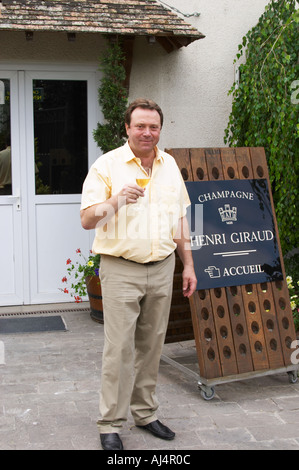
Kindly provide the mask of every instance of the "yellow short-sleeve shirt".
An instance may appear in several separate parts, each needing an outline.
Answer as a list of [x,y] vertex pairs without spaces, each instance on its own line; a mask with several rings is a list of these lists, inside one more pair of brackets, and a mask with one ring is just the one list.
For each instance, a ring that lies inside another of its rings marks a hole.
[[[173,239],[177,231],[179,219],[186,215],[186,209],[190,202],[186,188],[179,169],[173,157],[156,147],[156,155],[153,166],[151,179],[145,190],[145,196],[139,199],[137,203],[125,205],[105,223],[96,229],[93,249],[94,253],[106,254],[124,258],[141,263],[162,260],[175,250],[176,245]],[[112,196],[119,193],[125,184],[136,183],[136,177],[144,174],[140,159],[136,158],[127,142],[124,146],[107,153],[97,159],[90,169],[83,186],[81,210],[104,202]]]

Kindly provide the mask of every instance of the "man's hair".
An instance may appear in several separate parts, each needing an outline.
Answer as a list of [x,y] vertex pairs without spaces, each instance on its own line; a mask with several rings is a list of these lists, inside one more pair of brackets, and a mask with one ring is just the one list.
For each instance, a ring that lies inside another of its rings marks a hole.
[[164,119],[162,110],[161,109],[155,102],[149,99],[141,98],[139,98],[132,102],[127,109],[125,115],[125,123],[129,126],[130,126],[131,120],[131,116],[133,112],[136,108],[140,108],[144,109],[155,110],[159,113],[160,117],[161,124],[161,128],[162,128]]

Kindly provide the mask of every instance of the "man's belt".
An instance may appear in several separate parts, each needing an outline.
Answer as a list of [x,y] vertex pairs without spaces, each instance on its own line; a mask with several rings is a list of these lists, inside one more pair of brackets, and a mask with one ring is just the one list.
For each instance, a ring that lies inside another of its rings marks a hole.
[[120,256],[119,258],[124,260],[130,262],[141,265],[145,266],[149,266],[158,264],[164,261],[171,256],[172,252],[171,254],[167,256],[167,257],[162,260],[155,261],[151,261],[143,263],[138,262],[133,260],[127,259],[123,257]]

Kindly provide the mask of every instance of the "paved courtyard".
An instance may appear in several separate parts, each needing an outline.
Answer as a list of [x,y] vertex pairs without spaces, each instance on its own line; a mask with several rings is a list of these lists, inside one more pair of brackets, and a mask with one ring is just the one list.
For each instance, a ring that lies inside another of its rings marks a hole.
[[[58,314],[63,317],[68,331],[40,333],[14,334],[0,334],[0,345],[4,351],[0,365],[0,450],[101,450],[96,423],[98,418],[98,395],[100,384],[101,360],[104,339],[103,326],[92,321],[86,307],[72,310],[63,305]],[[203,399],[198,389],[196,380],[162,360],[157,391],[160,403],[159,418],[177,433],[175,440],[170,442],[157,439],[135,427],[130,415],[121,435],[126,450],[211,450],[215,449],[234,450],[278,449],[299,450],[299,382],[290,384],[286,373],[217,385],[215,397],[210,402]],[[194,341],[165,345],[164,354],[190,369],[197,370],[197,361]],[[56,307],[52,306],[41,315],[51,315]],[[1,308],[0,316],[12,310]]]

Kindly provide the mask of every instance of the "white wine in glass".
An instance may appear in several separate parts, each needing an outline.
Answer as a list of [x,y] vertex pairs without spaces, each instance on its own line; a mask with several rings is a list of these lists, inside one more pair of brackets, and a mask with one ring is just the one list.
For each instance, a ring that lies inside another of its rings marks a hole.
[[145,188],[149,182],[151,177],[151,170],[149,169],[146,171],[148,172],[148,176],[146,177],[140,177],[139,174],[136,178],[136,182],[141,188]]
[[150,180],[150,178],[136,178],[136,181],[137,185],[141,187],[141,188],[145,188],[149,182]]

